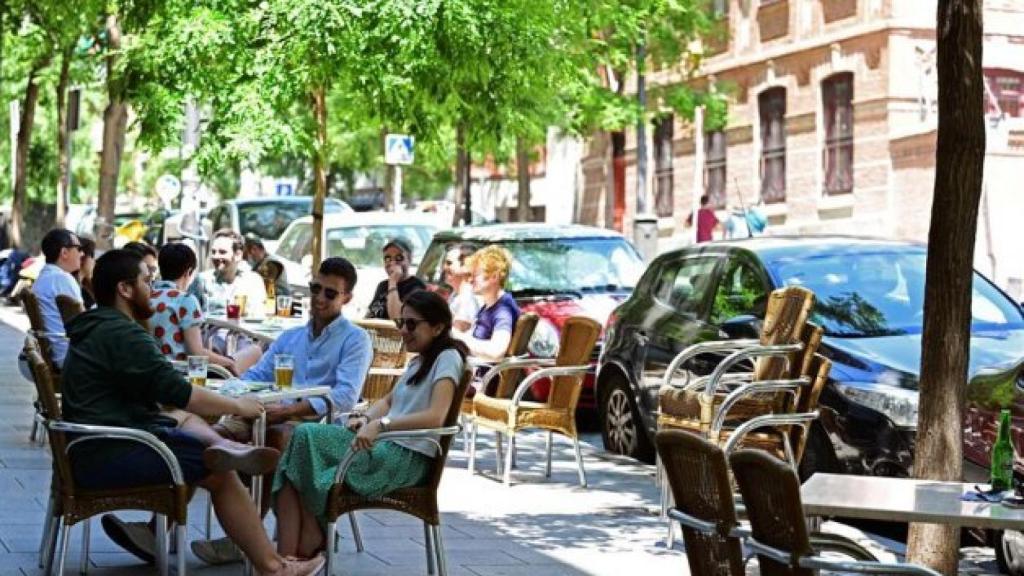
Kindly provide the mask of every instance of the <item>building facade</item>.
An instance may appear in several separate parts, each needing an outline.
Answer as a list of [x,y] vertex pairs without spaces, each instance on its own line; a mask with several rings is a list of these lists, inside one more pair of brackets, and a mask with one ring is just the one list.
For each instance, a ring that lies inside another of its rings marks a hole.
[[[671,116],[652,125],[647,131],[649,206],[656,215],[663,248],[684,243],[695,189],[710,196],[723,218],[730,208],[759,204],[769,219],[768,234],[844,233],[926,241],[934,176],[937,100],[936,0],[723,0],[718,5],[728,26],[728,39],[709,49],[694,84],[725,92],[731,105],[726,129],[703,134],[703,166],[696,166],[694,126]],[[1024,261],[1017,249],[1024,241],[1024,124],[1024,0],[985,1],[984,67],[987,86],[989,129],[985,189],[979,220],[976,266],[1020,300]],[[636,212],[636,131],[595,137],[584,145],[577,211],[582,221],[631,231]],[[650,75],[650,84],[669,84],[680,81],[667,72]]]

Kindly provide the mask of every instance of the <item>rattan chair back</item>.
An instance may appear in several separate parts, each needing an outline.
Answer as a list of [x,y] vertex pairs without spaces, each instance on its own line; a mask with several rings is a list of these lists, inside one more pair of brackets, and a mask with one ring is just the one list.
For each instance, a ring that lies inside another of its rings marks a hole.
[[30,328],[37,337],[38,347],[42,356],[48,364],[50,368],[56,375],[60,372],[58,368],[53,362],[53,353],[49,337],[44,336],[47,332],[43,319],[38,298],[31,290],[22,290],[20,297],[24,311],[30,322]]
[[[25,339],[24,354],[32,374],[38,398],[40,416],[48,420],[60,420],[62,416],[61,408],[49,363],[44,358],[36,338],[29,334]],[[55,431],[47,431],[53,457],[53,466],[61,487],[65,490],[73,490],[74,485],[69,462],[66,456],[67,439],[64,433]]]
[[[814,303],[814,292],[798,286],[788,286],[769,293],[766,313],[760,338],[760,345],[778,345],[795,343],[801,340],[802,332]],[[794,362],[784,357],[762,357],[755,363],[754,380],[771,380],[785,377],[788,370],[786,366]]]
[[362,319],[355,322],[366,331],[371,339],[373,354],[371,365],[362,389],[362,398],[372,403],[386,396],[393,388],[400,376],[394,373],[375,373],[375,369],[384,369],[391,370],[404,368],[406,364],[406,349],[400,331],[392,321],[377,319]]
[[[567,319],[562,329],[559,351],[556,357],[556,366],[578,366],[590,363],[602,326],[596,321],[588,317],[575,316]],[[561,410],[574,414],[581,391],[584,378],[583,373],[567,376],[557,376],[552,379],[547,405],[552,409]]]
[[[506,355],[510,357],[524,356],[528,351],[528,346],[537,325],[539,317],[536,313],[527,312],[520,315],[514,328]],[[518,385],[526,375],[522,369],[511,369],[500,372],[496,388],[492,396],[498,398],[510,398]]]
[[65,326],[75,317],[84,311],[84,306],[81,301],[63,294],[55,297],[56,305],[61,315],[62,321]]
[[[443,423],[443,427],[455,426],[458,422],[462,401],[473,377],[472,371],[467,369],[463,373],[461,380],[457,384],[454,396]],[[436,495],[445,467],[452,437],[447,435],[440,438],[441,450],[432,463],[431,472],[427,485]]]
[[[804,375],[810,378],[810,383],[802,388],[799,393],[795,413],[808,413],[817,410],[820,397],[828,379],[832,365],[832,361],[820,354],[814,354]],[[799,426],[793,426],[790,430],[790,443],[797,463],[801,462],[805,449],[810,429]]]
[[662,430],[657,433],[656,446],[677,508],[685,514],[716,525],[717,533],[710,535],[687,526],[682,528],[691,575],[697,576],[740,576],[744,574],[741,541],[730,534],[730,530],[738,524],[726,458],[720,447],[691,433],[678,430]]
[[[729,458],[729,464],[739,487],[751,526],[753,538],[759,542],[789,553],[794,558],[813,555],[800,498],[800,483],[796,473],[787,463],[759,450],[739,450]],[[760,573],[766,576],[812,576],[812,570],[787,565],[759,554]]]

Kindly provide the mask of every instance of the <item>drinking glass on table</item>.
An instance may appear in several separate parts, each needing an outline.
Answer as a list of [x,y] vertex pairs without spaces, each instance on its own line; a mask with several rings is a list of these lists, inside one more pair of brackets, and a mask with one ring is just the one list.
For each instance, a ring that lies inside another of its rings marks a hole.
[[292,297],[288,295],[280,295],[276,297],[276,306],[277,316],[286,318],[291,316],[292,302]]
[[228,319],[234,320],[238,320],[240,317],[240,305],[233,303],[231,303],[226,305],[226,315]]
[[247,296],[243,294],[234,295],[233,302],[238,308],[239,316],[247,316]]
[[277,354],[274,356],[275,370],[275,383],[277,388],[282,391],[286,391],[291,390],[292,386],[294,367],[294,357],[290,354]]
[[195,386],[204,387],[206,386],[208,366],[208,358],[205,356],[188,356],[187,360],[188,366],[188,375],[190,383]]

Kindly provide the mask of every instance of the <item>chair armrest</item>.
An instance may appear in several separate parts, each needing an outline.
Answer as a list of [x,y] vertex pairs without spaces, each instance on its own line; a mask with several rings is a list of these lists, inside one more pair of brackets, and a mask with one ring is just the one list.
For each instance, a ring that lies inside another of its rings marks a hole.
[[[677,370],[687,361],[695,357],[700,354],[718,352],[732,352],[746,347],[758,345],[760,341],[752,339],[745,339],[741,340],[728,340],[698,343],[688,347],[675,356],[668,366],[663,377],[662,386],[671,385],[672,378]],[[681,386],[687,386],[689,382],[690,378],[688,373],[686,382]]]
[[723,427],[727,413],[738,402],[751,395],[769,392],[788,392],[795,395],[799,388],[809,383],[809,378],[804,377],[796,379],[788,379],[757,381],[746,383],[729,393],[718,408],[713,418],[711,426],[711,433],[717,435]]
[[170,472],[173,484],[180,486],[185,486],[183,474],[176,457],[167,446],[154,435],[145,431],[129,428],[80,424],[61,421],[49,420],[47,424],[48,428],[54,431],[82,435],[68,443],[66,450],[68,454],[72,446],[85,441],[114,439],[138,442],[152,449],[160,455]]
[[677,508],[670,508],[667,512],[670,519],[677,521],[684,526],[698,531],[707,536],[713,536],[718,534],[718,526],[716,523],[699,519],[683,512]]
[[[461,432],[462,427],[459,425],[445,427],[425,429],[401,430],[382,433],[377,436],[376,441],[400,439],[416,439],[429,441],[435,445],[440,453],[441,449],[440,443],[433,436],[452,436]],[[359,454],[350,448],[341,462],[335,475],[334,484],[338,484],[342,483],[354,459]]]
[[[753,381],[753,372],[735,372],[723,375],[719,384],[731,385],[729,384],[740,384]],[[674,387],[686,390],[697,390],[704,386],[711,377],[710,375],[691,379],[691,381],[681,386],[670,384]]]
[[592,367],[589,365],[579,365],[575,366],[557,366],[542,369],[532,373],[519,384],[512,397],[512,405],[517,407],[528,389],[539,379],[544,378],[574,375],[588,372]]
[[480,380],[485,389],[488,382],[502,372],[513,369],[518,369],[540,367],[553,367],[556,360],[548,358],[531,358],[522,356],[507,358],[493,365],[484,375]]
[[824,552],[829,552],[843,554],[855,560],[862,561],[879,562],[879,558],[866,548],[851,539],[838,534],[822,532],[815,532],[808,535],[812,549],[817,554]]
[[703,394],[708,402],[712,400],[722,376],[733,366],[742,361],[756,358],[786,356],[792,353],[801,351],[803,347],[802,343],[778,345],[758,345],[746,347],[731,354],[718,364],[706,382]]
[[[229,380],[237,377],[227,369],[219,365],[208,363],[207,369],[208,373],[212,373],[222,379]],[[187,374],[188,366],[187,361],[177,360],[172,360],[171,362],[175,369],[179,371]]]
[[29,332],[34,336],[38,338],[54,338],[58,339],[69,340],[68,336],[62,332],[50,332],[39,330],[30,330]]
[[781,414],[769,414],[756,417],[745,422],[736,428],[730,436],[723,449],[727,457],[736,449],[743,438],[752,431],[762,428],[773,428],[781,426],[807,426],[819,417],[818,411],[805,413]]
[[[852,572],[868,574],[891,574],[925,576],[940,576],[938,572],[923,566],[907,563],[890,563],[855,561],[848,561],[826,558],[819,556],[804,556],[798,558],[799,567],[817,570],[826,570],[840,572]],[[756,553],[788,566],[792,565],[793,558],[790,553],[766,545],[753,538],[747,538],[747,545]]]

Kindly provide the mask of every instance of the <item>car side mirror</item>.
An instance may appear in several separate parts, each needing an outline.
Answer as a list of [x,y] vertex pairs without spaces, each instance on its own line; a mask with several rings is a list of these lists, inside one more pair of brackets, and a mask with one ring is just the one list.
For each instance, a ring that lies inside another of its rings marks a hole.
[[763,320],[753,315],[741,315],[729,319],[722,323],[720,327],[721,331],[724,332],[728,339],[758,339],[761,335],[763,324]]

